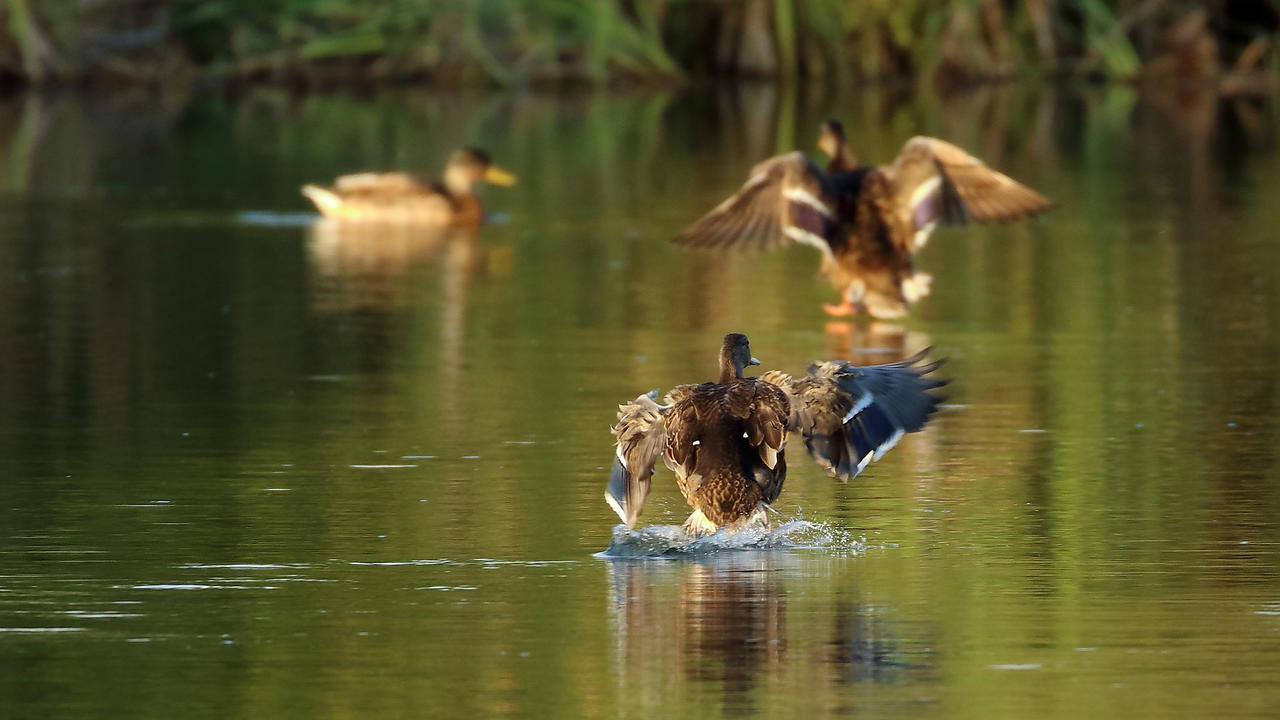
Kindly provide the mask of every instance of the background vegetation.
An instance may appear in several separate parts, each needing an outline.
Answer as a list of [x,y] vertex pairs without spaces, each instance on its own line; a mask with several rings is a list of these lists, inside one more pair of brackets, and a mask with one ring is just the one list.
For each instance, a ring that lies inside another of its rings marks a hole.
[[1274,80],[1280,63],[1274,46],[1280,21],[1280,2],[1269,0],[659,0],[110,0],[0,0],[0,81],[37,84],[75,82],[181,82],[204,78],[261,80],[304,84],[384,80],[517,85],[549,81],[656,82],[720,75],[779,77],[923,77],[941,82],[985,80],[1027,74],[1066,73],[1125,78],[1170,74],[1224,78],[1249,86]]

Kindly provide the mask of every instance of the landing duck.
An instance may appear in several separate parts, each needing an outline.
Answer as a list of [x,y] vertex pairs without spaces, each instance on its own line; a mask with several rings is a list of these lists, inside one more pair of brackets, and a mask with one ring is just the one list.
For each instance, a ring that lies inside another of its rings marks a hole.
[[659,405],[657,389],[619,406],[615,458],[605,494],[606,501],[628,527],[633,527],[649,492],[655,464],[660,456],[674,474],[681,493],[693,510],[683,529],[694,536],[715,532],[719,527],[769,526],[766,512],[781,494],[786,472],[785,449],[788,431],[800,433],[813,458],[831,475],[845,482],[893,447],[904,434],[920,430],[943,399],[929,391],[946,383],[926,376],[942,363],[925,361],[927,350],[894,364],[860,367],[841,360],[811,364],[806,376],[798,379],[779,371],[769,371],[756,378],[743,376],[744,367],[761,364],[751,353],[747,336],[732,332],[724,337],[719,357],[720,378],[713,382],[675,386]]
[[824,172],[799,151],[768,159],[754,166],[741,189],[681,232],[674,241],[685,246],[708,249],[763,250],[797,243],[815,246],[822,254],[822,272],[841,293],[841,303],[823,306],[830,315],[848,315],[864,311],[877,318],[900,318],[931,289],[931,276],[914,271],[913,258],[938,225],[1001,222],[1033,216],[1049,209],[1053,204],[1041,194],[992,169],[957,146],[935,138],[918,136],[907,141],[891,166],[861,166],[846,141],[842,125],[833,119],[821,127],[818,146],[830,159]]
[[436,226],[477,226],[484,221],[484,210],[474,192],[476,185],[482,182],[500,186],[515,185],[516,177],[493,163],[487,152],[474,148],[463,148],[453,153],[446,164],[441,180],[427,180],[406,172],[377,173],[369,172],[345,175],[337,178],[332,189],[307,184],[300,190],[325,217],[343,220]]

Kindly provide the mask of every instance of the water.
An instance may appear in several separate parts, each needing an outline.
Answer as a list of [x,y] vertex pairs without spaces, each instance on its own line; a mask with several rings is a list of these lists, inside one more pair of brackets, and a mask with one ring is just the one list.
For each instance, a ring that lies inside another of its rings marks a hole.
[[[153,95],[15,97],[0,101],[0,698],[5,717],[615,717],[782,715],[939,718],[1272,716],[1280,696],[1280,262],[1276,101],[1140,94],[1126,88],[1063,90],[1004,87],[948,97],[872,92],[780,98],[767,88],[638,95],[294,97],[260,90],[237,100]],[[615,405],[648,389],[710,378],[721,334],[743,330],[766,367],[799,372],[814,358],[883,362],[930,344],[947,356],[948,406],[850,485],[833,483],[795,446],[774,534],[688,543],[673,535],[688,509],[662,472],[633,538],[603,502]],[[807,248],[725,261],[679,252],[666,239],[740,183],[755,159],[811,144],[818,122],[841,116],[861,157],[884,162],[913,133],[947,136],[1060,204],[1039,222],[937,233],[919,261],[935,278],[933,293],[905,323],[828,323],[817,305],[834,300]],[[298,186],[362,168],[434,168],[459,144],[481,144],[522,179],[517,188],[484,190],[487,206],[507,218],[470,237],[397,235],[344,236],[299,222]]]
[[859,552],[866,549],[861,541],[852,539],[847,529],[797,518],[772,518],[771,527],[721,528],[714,533],[696,538],[688,535],[681,526],[653,525],[630,529],[621,524],[614,527],[609,546],[596,557],[611,560],[673,558],[683,557],[704,558],[721,553],[733,554],[755,550],[821,550],[828,554]]

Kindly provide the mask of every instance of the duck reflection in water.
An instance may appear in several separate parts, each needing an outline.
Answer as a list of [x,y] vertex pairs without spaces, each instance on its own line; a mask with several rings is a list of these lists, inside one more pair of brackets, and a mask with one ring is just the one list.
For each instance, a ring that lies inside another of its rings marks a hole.
[[761,678],[781,673],[787,650],[787,591],[779,579],[777,567],[763,554],[736,552],[691,561],[661,562],[618,559],[607,564],[613,588],[613,608],[619,665],[642,673],[638,686],[648,685],[643,675],[668,674],[673,667],[690,680],[723,682],[726,699],[744,699]]
[[[901,638],[889,614],[858,595],[840,591],[830,594],[807,592],[807,578],[848,576],[841,559],[804,557],[787,552],[736,551],[694,558],[662,561],[627,559],[609,560],[607,567],[611,588],[611,613],[615,634],[615,657],[622,683],[641,688],[668,685],[673,672],[693,681],[720,684],[725,709],[759,711],[760,687],[781,682],[817,693],[851,684],[897,682],[907,673],[929,670],[931,638]],[[622,695],[643,705],[644,700],[624,688]],[[789,600],[803,597],[799,610]]]
[[[385,363],[395,354],[387,351],[395,336],[393,329],[395,319],[424,306],[438,308],[439,362],[432,375],[439,388],[437,396],[443,413],[458,408],[464,359],[469,288],[477,275],[503,268],[509,260],[509,248],[488,248],[479,240],[477,227],[429,227],[322,220],[309,227],[307,248],[311,266],[313,291],[312,310],[329,315],[342,315],[356,327],[370,348],[361,355],[370,362]],[[424,303],[422,295],[437,286],[437,295]],[[432,282],[431,273],[438,273],[438,281]]]
[[414,282],[427,267],[439,262],[443,281],[442,305],[460,311],[471,276],[487,264],[488,251],[480,244],[476,227],[450,227],[428,228],[390,224],[356,224],[322,219],[308,228],[307,249],[312,269],[315,309],[323,311],[358,311],[383,314],[412,307],[415,303],[412,294],[419,285]]
[[933,343],[929,335],[892,322],[880,321],[861,323],[837,320],[825,323],[826,339],[824,355],[828,357],[848,358],[863,357],[869,362],[895,362],[909,357],[912,353],[908,348],[928,347]]
[[726,693],[748,691],[759,672],[777,671],[784,659],[786,648],[786,592],[764,561],[753,561],[734,568],[722,564],[691,564],[682,582],[677,605],[681,632],[676,635],[681,654],[691,660],[686,667],[687,674],[694,679],[723,681]]

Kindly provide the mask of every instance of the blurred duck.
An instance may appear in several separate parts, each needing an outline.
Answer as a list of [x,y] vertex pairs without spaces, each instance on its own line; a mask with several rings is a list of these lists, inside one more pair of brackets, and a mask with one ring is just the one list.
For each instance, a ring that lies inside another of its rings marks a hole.
[[719,527],[768,526],[766,511],[781,493],[786,471],[785,448],[788,431],[800,432],[813,458],[833,476],[845,482],[893,447],[904,433],[919,431],[943,399],[929,392],[946,382],[925,377],[942,363],[923,361],[927,350],[897,363],[860,368],[843,361],[815,362],[801,380],[775,370],[755,378],[743,377],[743,368],[761,363],[752,356],[746,335],[732,332],[724,337],[719,359],[720,375],[716,382],[676,386],[658,405],[657,389],[619,406],[615,461],[604,498],[629,528],[634,525],[649,490],[655,463],[660,456],[675,475],[680,491],[693,510],[683,527],[691,536],[715,532]]
[[430,225],[477,226],[485,220],[484,210],[474,193],[475,184],[483,182],[501,186],[515,185],[516,177],[493,163],[486,152],[472,147],[453,152],[445,167],[442,180],[426,180],[405,172],[349,174],[337,178],[332,189],[306,184],[300,192],[312,201],[324,216],[345,221],[360,221]]
[[938,225],[998,222],[1032,216],[1050,208],[1052,203],[1037,192],[992,169],[958,147],[938,139],[920,136],[908,140],[891,166],[862,166],[846,143],[842,124],[833,120],[822,125],[818,146],[830,159],[825,173],[798,151],[775,157],[757,164],[740,190],[681,232],[674,240],[686,246],[711,249],[760,250],[798,243],[814,246],[823,254],[822,271],[842,294],[842,303],[823,307],[831,315],[848,315],[863,310],[878,318],[897,318],[906,315],[911,305],[930,291],[931,276],[914,272],[912,259]]

